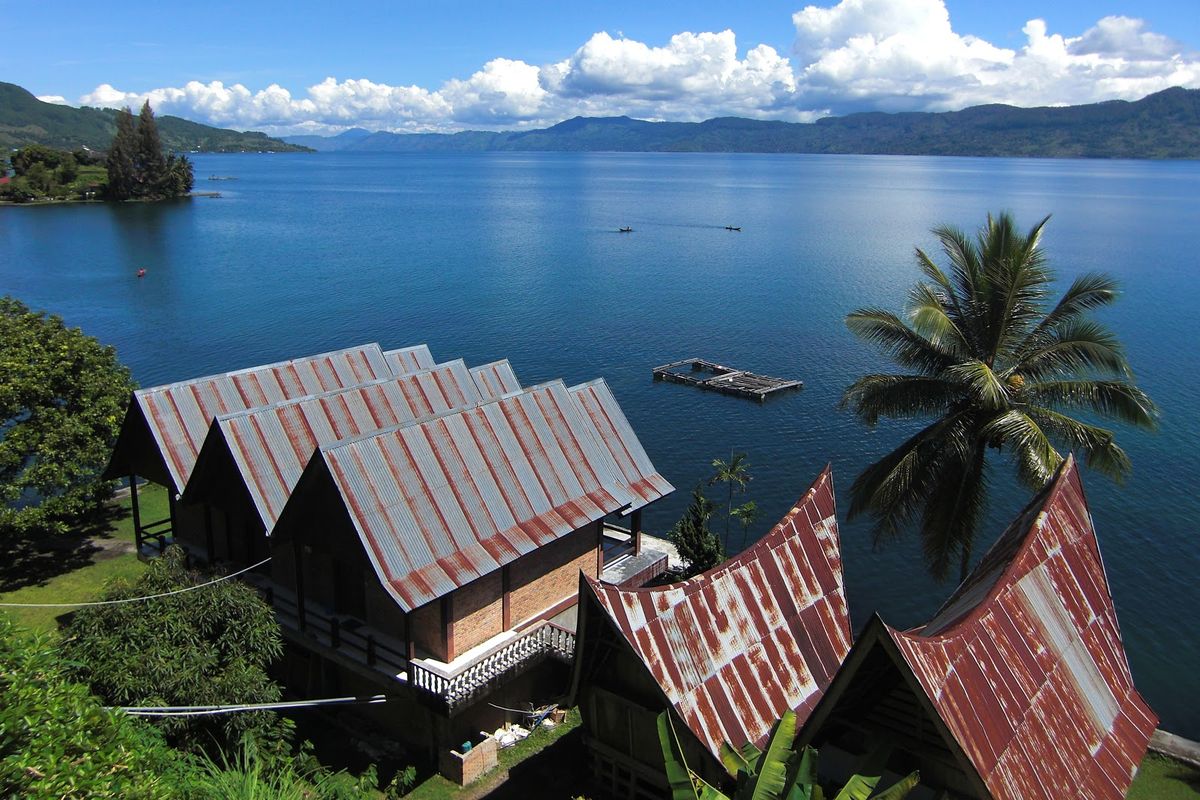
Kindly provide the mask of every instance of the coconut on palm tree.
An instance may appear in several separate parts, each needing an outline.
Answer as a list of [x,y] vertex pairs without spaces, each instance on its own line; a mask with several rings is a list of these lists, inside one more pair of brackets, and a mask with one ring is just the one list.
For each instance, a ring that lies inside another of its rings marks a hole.
[[845,391],[841,402],[871,426],[882,417],[933,421],[863,472],[851,487],[850,517],[867,514],[874,519],[877,544],[918,522],[927,566],[936,578],[944,579],[956,558],[963,578],[969,569],[976,528],[985,507],[990,453],[1008,455],[1022,484],[1036,491],[1050,478],[1063,458],[1059,449],[1078,452],[1088,466],[1121,481],[1131,468],[1128,456],[1115,442],[1113,430],[1071,416],[1081,411],[1089,420],[1112,420],[1152,429],[1158,411],[1148,396],[1135,383],[1117,336],[1090,317],[1088,312],[1111,304],[1117,297],[1116,281],[1102,274],[1081,274],[1052,308],[1049,304],[1053,275],[1039,246],[1047,216],[1023,235],[1008,212],[989,219],[973,239],[950,225],[934,229],[947,263],[943,270],[919,247],[915,254],[924,279],[909,291],[906,319],[878,307],[853,311],[845,321],[852,332],[881,350],[906,372],[863,376]]

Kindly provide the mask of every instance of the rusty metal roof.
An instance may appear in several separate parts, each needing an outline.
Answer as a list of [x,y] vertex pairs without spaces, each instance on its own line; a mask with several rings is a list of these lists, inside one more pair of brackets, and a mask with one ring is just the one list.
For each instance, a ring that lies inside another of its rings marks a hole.
[[491,401],[318,450],[308,468],[328,471],[382,583],[405,610],[412,610],[528,553],[633,502],[609,453],[598,441],[560,380]]
[[334,392],[279,403],[219,418],[202,449],[195,472],[196,478],[189,482],[187,497],[189,501],[204,493],[206,451],[210,448],[226,448],[233,461],[269,535],[310,458],[318,447],[482,402],[475,382],[461,359],[431,368]]
[[796,506],[758,543],[713,570],[681,583],[645,589],[626,589],[588,579],[588,587],[662,689],[682,721],[714,757],[725,740],[738,747],[747,742],[762,744],[785,709],[794,709],[802,722],[830,683],[853,641],[842,580],[842,565],[831,472],[828,466]]
[[1124,797],[1158,720],[1134,686],[1091,518],[1075,461],[1069,457],[1054,480],[1006,531],[965,581],[924,628],[908,632],[886,629],[936,711],[994,798],[1033,800],[1037,798],[1087,797],[1096,799]]
[[383,352],[383,356],[396,375],[433,368],[436,364],[426,343]]
[[[165,463],[176,492],[183,490],[212,421],[218,416],[347,387],[394,375],[377,343],[135,391],[132,400],[140,408]],[[124,452],[118,441],[111,472]]]
[[520,391],[522,387],[510,365],[507,359],[497,361],[471,368],[470,372],[475,381],[477,387],[484,399],[495,399],[512,392]]
[[636,510],[674,491],[674,487],[657,472],[604,379],[600,378],[590,382],[571,387],[570,392],[582,412],[593,424],[603,444],[612,455],[626,483],[637,499],[626,513]]

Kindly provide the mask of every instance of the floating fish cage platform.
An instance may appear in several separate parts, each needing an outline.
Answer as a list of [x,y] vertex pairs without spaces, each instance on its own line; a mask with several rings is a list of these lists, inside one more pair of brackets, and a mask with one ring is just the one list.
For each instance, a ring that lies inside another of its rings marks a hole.
[[770,393],[803,388],[803,382],[761,375],[696,358],[688,358],[653,368],[654,379],[695,386],[736,396],[746,397],[763,401]]

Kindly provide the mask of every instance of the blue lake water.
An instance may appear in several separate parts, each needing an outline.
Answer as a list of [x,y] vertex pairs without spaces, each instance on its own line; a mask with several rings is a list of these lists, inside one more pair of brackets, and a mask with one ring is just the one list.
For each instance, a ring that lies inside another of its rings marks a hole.
[[[0,209],[0,291],[59,314],[117,349],[143,386],[374,341],[390,348],[425,341],[440,360],[463,356],[471,365],[507,356],[526,385],[562,376],[569,383],[605,376],[660,471],[681,490],[646,512],[647,527],[664,533],[686,505],[688,488],[709,476],[711,459],[747,451],[754,477],[749,494],[764,512],[751,541],[783,514],[828,461],[844,491],[861,468],[902,440],[906,425],[867,430],[836,403],[856,375],[889,367],[847,332],[842,318],[855,307],[876,304],[898,309],[916,276],[912,247],[936,248],[928,229],[944,221],[974,230],[989,211],[1012,210],[1024,228],[1052,212],[1044,244],[1064,283],[1080,271],[1108,270],[1125,284],[1123,300],[1102,315],[1124,341],[1139,381],[1163,409],[1159,432],[1121,431],[1119,439],[1134,460],[1134,475],[1122,488],[1091,472],[1084,476],[1135,677],[1167,728],[1200,739],[1200,551],[1198,547],[1200,452],[1197,255],[1200,251],[1200,163],[1121,162],[900,157],[630,154],[488,154],[197,155],[197,190],[218,190],[223,197],[144,206],[76,206]],[[866,524],[844,522],[842,536],[851,609],[859,626],[876,610],[898,627],[917,624],[953,589],[926,579],[912,539],[873,552]],[[762,404],[652,381],[650,367],[692,355],[806,382],[806,389]],[[990,523],[977,550],[981,551],[1027,500],[997,462]],[[238,181],[208,182],[209,174],[237,176]]]

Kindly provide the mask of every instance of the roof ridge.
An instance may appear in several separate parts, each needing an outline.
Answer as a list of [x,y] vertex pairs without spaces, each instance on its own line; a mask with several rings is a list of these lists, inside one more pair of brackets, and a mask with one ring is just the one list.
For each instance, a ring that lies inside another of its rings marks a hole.
[[222,378],[227,378],[265,370],[281,368],[289,365],[366,349],[372,346],[380,349],[380,355],[384,354],[377,341],[367,343],[290,359],[218,373],[135,390],[133,394],[138,397],[153,393],[215,380]]

